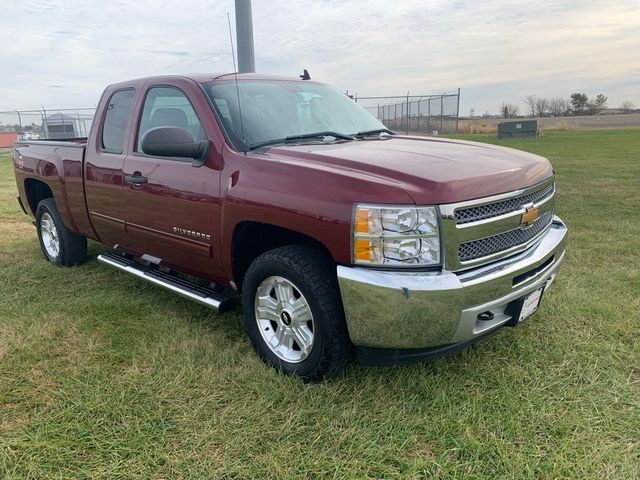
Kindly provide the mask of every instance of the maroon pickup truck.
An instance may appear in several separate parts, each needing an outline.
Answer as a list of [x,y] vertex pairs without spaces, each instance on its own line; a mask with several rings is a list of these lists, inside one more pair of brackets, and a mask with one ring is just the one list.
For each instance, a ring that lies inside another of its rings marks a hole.
[[217,309],[228,309],[236,298],[241,298],[247,332],[258,353],[267,363],[311,381],[335,375],[354,355],[364,364],[384,364],[426,359],[457,350],[504,325],[514,326],[532,314],[555,277],[564,258],[567,228],[554,213],[555,182],[552,168],[546,159],[516,150],[457,140],[396,135],[340,91],[319,82],[250,74],[148,77],[109,86],[102,95],[88,139],[17,142],[14,159],[20,206],[35,219],[39,243],[46,260],[65,267],[85,261],[88,237],[114,248],[97,260]]

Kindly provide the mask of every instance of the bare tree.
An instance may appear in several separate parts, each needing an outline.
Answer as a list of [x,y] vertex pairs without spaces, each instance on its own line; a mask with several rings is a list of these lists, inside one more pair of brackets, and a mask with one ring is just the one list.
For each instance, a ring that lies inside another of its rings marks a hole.
[[548,102],[548,111],[551,115],[556,116],[561,116],[566,115],[569,110],[569,103],[567,99],[560,97],[552,97]]
[[504,118],[512,118],[517,116],[519,112],[519,107],[516,105],[508,103],[503,102],[501,108],[501,116]]
[[536,115],[536,99],[537,99],[536,95],[528,95],[528,96],[524,98],[524,102],[527,106],[528,112],[532,117]]
[[549,108],[549,103],[547,99],[541,97],[537,97],[535,101],[535,112],[536,116],[540,117],[544,116],[547,112]]
[[634,109],[635,106],[634,105],[631,101],[627,100],[625,101],[623,101],[620,108],[625,113],[631,113]]

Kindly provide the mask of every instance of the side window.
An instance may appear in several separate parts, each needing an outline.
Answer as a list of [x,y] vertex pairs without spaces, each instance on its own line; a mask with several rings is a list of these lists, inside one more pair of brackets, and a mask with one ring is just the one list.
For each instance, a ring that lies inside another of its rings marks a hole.
[[135,92],[132,88],[116,92],[112,95],[107,106],[104,123],[102,131],[101,146],[102,150],[107,152],[120,154],[123,152],[123,148],[126,131],[127,122],[133,103]]
[[184,93],[176,87],[154,87],[149,90],[145,99],[139,127],[135,151],[142,152],[140,145],[144,135],[148,130],[159,127],[177,127],[185,129],[189,131],[195,141],[205,140],[206,136],[199,119],[190,102]]

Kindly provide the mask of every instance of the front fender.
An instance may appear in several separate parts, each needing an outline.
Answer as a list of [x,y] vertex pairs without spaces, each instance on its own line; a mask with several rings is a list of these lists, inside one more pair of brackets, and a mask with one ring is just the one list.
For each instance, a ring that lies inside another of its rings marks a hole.
[[225,272],[231,273],[231,250],[235,226],[244,221],[260,222],[291,230],[315,239],[327,249],[337,264],[351,264],[351,220],[354,204],[359,202],[401,204],[413,204],[412,199],[403,189],[385,180],[352,175],[346,170],[311,162],[307,164],[289,159],[280,159],[258,154],[240,155],[228,153],[221,179],[222,186],[221,248],[227,258],[224,262]]

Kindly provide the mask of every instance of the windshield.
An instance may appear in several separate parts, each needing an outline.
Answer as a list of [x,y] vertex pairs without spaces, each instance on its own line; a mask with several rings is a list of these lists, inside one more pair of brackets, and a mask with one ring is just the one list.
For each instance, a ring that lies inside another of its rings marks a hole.
[[[331,86],[317,83],[280,80],[240,80],[238,84],[244,134],[247,147],[263,142],[319,132],[335,132],[346,135],[350,135],[369,130],[384,129],[384,125],[347,96]],[[237,151],[244,150],[238,110],[238,94],[235,81],[217,81],[203,85],[215,109],[218,117],[229,140]]]

